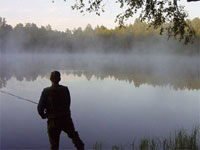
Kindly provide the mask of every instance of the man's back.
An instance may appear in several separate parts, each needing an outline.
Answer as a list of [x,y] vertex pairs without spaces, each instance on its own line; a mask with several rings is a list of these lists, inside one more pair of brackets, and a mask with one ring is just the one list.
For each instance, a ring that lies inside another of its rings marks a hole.
[[47,118],[56,118],[64,116],[69,116],[70,114],[70,94],[68,88],[65,86],[59,85],[53,85],[44,89],[41,96],[41,101],[43,101],[43,103],[42,103],[44,108],[42,109],[46,109]]
[[70,94],[68,88],[64,86],[60,85],[51,85],[53,86],[44,89],[44,92],[46,96],[46,105],[47,117],[50,118],[55,118],[68,115],[69,117],[70,113]]

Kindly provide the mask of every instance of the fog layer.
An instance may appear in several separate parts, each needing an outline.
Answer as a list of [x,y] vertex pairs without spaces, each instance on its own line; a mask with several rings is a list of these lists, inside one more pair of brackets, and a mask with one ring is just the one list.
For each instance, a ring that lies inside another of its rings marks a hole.
[[103,79],[109,77],[113,77],[118,80],[123,80],[135,84],[135,86],[139,86],[144,83],[156,86],[157,85],[164,86],[169,85],[177,89],[181,89],[185,88],[192,89],[200,89],[200,56],[192,56],[158,55],[133,55],[111,54],[107,55],[101,54],[53,54],[27,54],[11,55],[5,54],[1,55],[0,66],[1,73],[0,74],[0,87],[6,86],[6,82],[12,77],[16,77],[18,81],[26,80],[31,81],[36,80],[38,76],[46,77],[49,78],[49,73],[54,70],[59,70],[66,74],[73,74],[79,76],[83,75],[89,80],[93,75],[99,78]]

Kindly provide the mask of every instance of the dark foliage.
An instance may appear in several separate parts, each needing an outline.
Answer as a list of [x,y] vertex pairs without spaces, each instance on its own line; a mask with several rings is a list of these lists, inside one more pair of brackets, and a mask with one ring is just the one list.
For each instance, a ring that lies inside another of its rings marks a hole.
[[[129,19],[133,17],[136,13],[139,13],[140,15],[139,19],[143,22],[147,22],[150,26],[152,26],[156,29],[160,29],[160,34],[162,34],[164,30],[167,32],[168,38],[172,36],[176,39],[181,40],[179,41],[183,40],[185,44],[186,44],[193,41],[195,37],[195,32],[190,23],[187,19],[187,14],[185,10],[183,5],[182,7],[179,3],[180,0],[115,0],[115,2],[119,4],[119,11],[124,10],[123,12],[119,13],[116,17],[116,22],[118,22],[120,26],[124,26],[124,22]],[[89,13],[93,12],[99,15],[104,12],[104,7],[108,2],[108,0],[90,0],[86,1],[82,0],[76,0],[73,5],[72,8],[78,10],[82,13],[89,12]],[[197,0],[187,0],[190,1],[199,1]]]
[[39,27],[35,24],[31,23],[24,24],[18,24],[14,27],[7,25],[5,19],[1,18],[0,37],[0,48],[1,52],[39,52],[43,53],[48,52],[59,52],[82,53],[86,52],[109,53],[113,52],[116,53],[128,53],[133,51],[143,53],[158,52],[168,51],[175,52],[183,54],[195,54],[199,53],[200,27],[200,19],[196,18],[191,21],[191,25],[192,25],[196,32],[197,37],[193,44],[185,45],[172,39],[167,40],[167,36],[160,36],[159,34],[160,30],[149,27],[149,24],[143,23],[138,19],[136,19],[135,23],[124,27],[123,28],[117,27],[114,29],[108,29],[104,26],[98,26],[93,29],[91,25],[88,25],[85,29],[79,28],[72,30],[67,29],[65,32],[63,32],[52,30],[51,26],[49,25],[45,27],[43,26]]

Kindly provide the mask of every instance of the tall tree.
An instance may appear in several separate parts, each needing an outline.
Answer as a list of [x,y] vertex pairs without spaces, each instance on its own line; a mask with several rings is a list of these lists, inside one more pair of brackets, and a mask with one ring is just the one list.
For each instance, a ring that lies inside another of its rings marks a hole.
[[6,19],[1,17],[0,18],[0,27],[2,27],[6,25]]
[[[179,0],[115,0],[115,2],[119,4],[119,11],[122,10],[126,10],[121,13],[119,13],[116,17],[116,22],[118,22],[120,26],[123,26],[125,22],[138,12],[140,13],[140,15],[139,19],[144,22],[146,22],[151,26],[152,26],[156,29],[160,29],[160,34],[163,34],[164,30],[170,38],[172,35],[175,39],[182,40],[187,44],[189,42],[193,41],[195,37],[195,32],[190,23],[187,19],[188,15],[184,9],[184,6],[180,5]],[[104,7],[107,4],[108,0],[76,0],[72,5],[72,9],[75,9],[80,11],[81,13],[88,12],[90,13],[93,12],[99,15],[105,11]],[[187,0],[188,2],[195,1],[200,1],[200,0]],[[165,25],[167,22],[167,26]]]

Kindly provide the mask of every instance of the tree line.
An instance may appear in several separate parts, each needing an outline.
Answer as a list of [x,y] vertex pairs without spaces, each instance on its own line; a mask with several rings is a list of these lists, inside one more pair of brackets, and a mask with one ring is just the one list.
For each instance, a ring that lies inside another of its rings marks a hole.
[[191,44],[184,45],[184,43],[173,39],[173,38],[168,39],[166,35],[160,36],[160,29],[155,29],[147,24],[142,22],[137,18],[133,24],[126,25],[125,27],[116,27],[113,29],[109,29],[104,26],[96,26],[94,29],[89,23],[84,30],[80,27],[72,30],[68,29],[67,28],[65,32],[61,31],[53,30],[50,25],[38,27],[35,23],[27,23],[24,25],[20,23],[13,27],[7,23],[5,18],[0,17],[0,50],[2,53],[9,52],[41,52],[39,53],[54,52],[82,53],[86,52],[105,53],[123,53],[136,52],[140,53],[163,52],[168,52],[188,54],[199,54],[200,50],[200,18],[195,18],[191,20],[191,24],[194,29],[196,33],[196,37],[195,41]]

